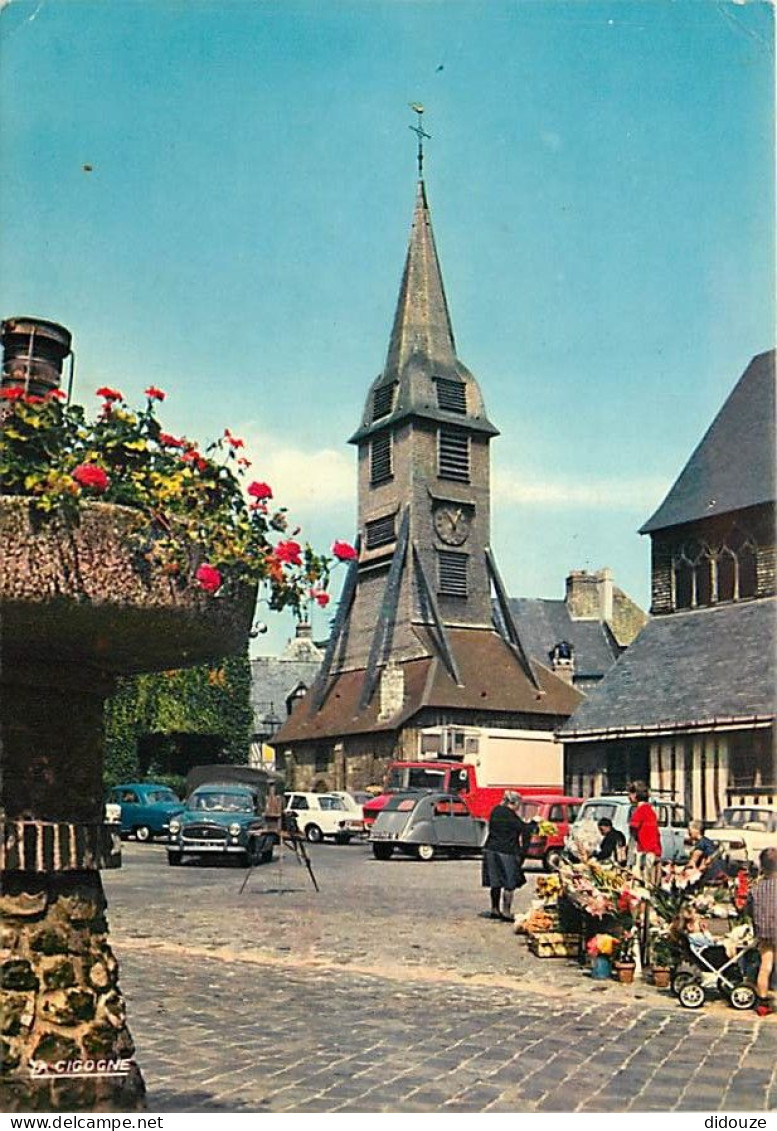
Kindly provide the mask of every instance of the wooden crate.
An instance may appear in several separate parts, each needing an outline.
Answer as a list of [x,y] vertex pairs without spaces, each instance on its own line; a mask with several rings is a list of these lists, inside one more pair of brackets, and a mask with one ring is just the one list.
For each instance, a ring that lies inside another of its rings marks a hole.
[[581,937],[577,934],[563,934],[559,932],[543,932],[533,934],[529,936],[528,944],[530,952],[537,957],[578,957]]

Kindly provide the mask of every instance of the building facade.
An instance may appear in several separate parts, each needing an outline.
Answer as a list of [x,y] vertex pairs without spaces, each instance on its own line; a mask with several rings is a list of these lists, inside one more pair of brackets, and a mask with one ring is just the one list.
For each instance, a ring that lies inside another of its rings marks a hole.
[[775,588],[775,354],[774,350],[754,357],[660,507],[640,530],[651,537],[652,619],[594,692],[562,729],[568,789],[586,794],[623,786],[629,778],[646,778],[654,789],[669,790],[699,818],[712,820],[727,803],[774,802],[777,792],[775,753],[775,630],[777,623]]

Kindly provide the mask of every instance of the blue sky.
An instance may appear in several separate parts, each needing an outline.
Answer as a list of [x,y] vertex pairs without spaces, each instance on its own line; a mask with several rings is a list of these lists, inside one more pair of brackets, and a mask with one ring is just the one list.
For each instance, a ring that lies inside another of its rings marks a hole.
[[[206,441],[228,427],[248,440],[257,478],[268,480],[316,545],[355,535],[355,451],[345,442],[357,426],[368,386],[383,365],[411,219],[416,184],[412,100],[425,104],[427,189],[460,358],[476,374],[500,436],[492,445],[494,548],[511,594],[560,598],[568,569],[612,567],[616,582],[646,607],[649,602],[649,545],[635,531],[655,509],[752,355],[774,346],[774,7],[768,3],[701,0],[622,0],[610,3],[479,0],[316,0],[5,0],[0,9],[1,315],[35,314],[65,323],[75,336],[77,398],[89,404],[98,385],[115,384],[135,403],[150,382],[165,388],[164,426]],[[258,650],[272,650],[291,632],[291,623],[275,617]],[[316,610],[314,628],[325,635],[327,615]]]

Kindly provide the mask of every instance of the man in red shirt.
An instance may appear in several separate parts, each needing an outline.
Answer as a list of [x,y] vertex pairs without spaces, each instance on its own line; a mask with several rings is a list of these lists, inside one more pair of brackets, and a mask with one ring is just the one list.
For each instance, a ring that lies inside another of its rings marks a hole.
[[654,882],[657,862],[661,860],[662,848],[656,812],[649,803],[649,791],[646,783],[638,781],[632,783],[629,788],[629,798],[634,808],[630,817],[629,826],[636,853],[635,870],[646,882]]

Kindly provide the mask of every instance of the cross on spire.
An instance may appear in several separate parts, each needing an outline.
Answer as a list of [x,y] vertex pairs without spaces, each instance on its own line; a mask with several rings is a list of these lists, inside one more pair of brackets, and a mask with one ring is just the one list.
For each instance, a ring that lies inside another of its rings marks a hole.
[[424,112],[424,107],[418,103],[411,103],[410,107],[417,115],[417,124],[414,126],[409,126],[409,129],[417,135],[418,141],[417,155],[418,171],[419,180],[423,180],[423,139],[431,139],[431,135],[425,132],[422,125],[422,116]]

